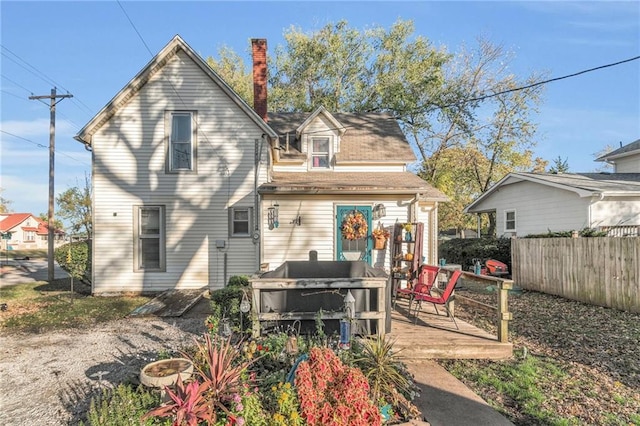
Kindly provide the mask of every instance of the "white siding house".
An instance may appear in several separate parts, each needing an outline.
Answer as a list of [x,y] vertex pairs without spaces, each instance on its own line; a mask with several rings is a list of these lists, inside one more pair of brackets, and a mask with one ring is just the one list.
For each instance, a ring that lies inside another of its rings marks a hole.
[[483,213],[496,214],[496,236],[508,237],[515,236],[522,237],[531,234],[541,234],[590,228],[599,229],[622,228],[624,234],[637,234],[640,223],[640,174],[633,173],[627,174],[588,173],[582,174],[557,174],[509,173],[475,201],[465,208],[465,212],[481,214]]
[[596,161],[606,162],[613,165],[614,169],[614,173],[640,173],[640,139],[639,139],[601,156]]
[[[306,260],[313,249],[321,260],[339,260],[345,248],[340,233],[341,213],[356,208],[366,213],[371,225],[366,239],[360,242],[361,258],[376,266],[389,269],[389,253],[370,248],[370,231],[377,225],[390,227],[397,221],[425,221],[425,261],[436,263],[437,205],[447,197],[405,169],[415,158],[396,121],[382,115],[331,114],[322,107],[312,113],[266,114],[266,80],[256,79],[254,108],[248,107],[178,35],[75,136],[93,152],[93,257],[92,284],[94,293],[155,292],[171,289],[214,288],[224,286],[231,275],[250,275],[262,268],[274,269],[286,260]],[[254,39],[254,71],[266,73],[266,41]]]

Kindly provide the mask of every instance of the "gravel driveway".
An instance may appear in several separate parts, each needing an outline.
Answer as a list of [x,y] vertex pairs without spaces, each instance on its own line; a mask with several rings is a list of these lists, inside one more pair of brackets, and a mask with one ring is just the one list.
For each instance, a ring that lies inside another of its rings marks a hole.
[[137,380],[140,369],[147,363],[153,360],[159,350],[175,350],[192,343],[194,337],[204,332],[204,321],[207,313],[192,312],[183,318],[132,318],[100,324],[90,329],[67,330],[36,334],[0,334],[0,425],[74,425],[84,418],[92,396],[96,394],[100,388],[131,379]]

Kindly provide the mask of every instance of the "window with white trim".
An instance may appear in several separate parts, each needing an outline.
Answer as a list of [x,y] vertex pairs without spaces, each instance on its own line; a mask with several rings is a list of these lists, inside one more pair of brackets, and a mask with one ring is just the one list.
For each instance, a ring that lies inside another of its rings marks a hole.
[[316,168],[326,169],[330,168],[331,141],[329,137],[312,137],[311,140],[311,168],[318,169]]
[[230,236],[235,237],[250,237],[252,228],[252,213],[253,209],[250,207],[235,207],[230,209]]
[[505,232],[515,232],[516,230],[516,211],[514,210],[507,210],[509,211],[505,211]]
[[165,211],[164,206],[136,206],[134,213],[134,226],[135,230],[134,253],[134,267],[135,271],[164,271],[166,267],[165,250]]
[[167,158],[167,169],[169,172],[190,171],[195,170],[196,151],[195,112],[183,111],[172,111],[166,113],[166,133],[168,137]]
[[23,240],[26,242],[30,242],[35,241],[35,231],[24,231]]

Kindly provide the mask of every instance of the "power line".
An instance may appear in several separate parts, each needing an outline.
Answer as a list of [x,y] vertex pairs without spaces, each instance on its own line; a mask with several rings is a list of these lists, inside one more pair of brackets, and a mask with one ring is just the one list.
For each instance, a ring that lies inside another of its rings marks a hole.
[[30,94],[33,94],[33,92],[28,89],[10,78],[4,74],[1,74],[1,77],[12,83],[26,91]]
[[[13,137],[30,143],[38,147],[39,148],[47,149],[49,147],[42,144],[12,133],[8,132],[4,130],[0,129],[0,132]],[[56,154],[59,154],[69,158],[82,164],[86,166],[90,166],[90,164],[85,161],[83,161],[67,154],[63,152],[56,150]]]
[[542,81],[519,87],[502,91],[499,92],[465,100],[461,102],[438,107],[442,109],[466,103],[484,100],[493,97],[517,91],[525,90],[531,88],[557,81],[573,77],[595,71],[633,61],[640,59],[640,56],[636,56],[631,58],[584,70],[570,74]]
[[[69,94],[69,90],[35,67],[5,46],[0,44],[1,47],[20,61],[20,62],[3,52],[0,54],[40,79],[49,85],[58,86]],[[91,115],[93,114],[93,110],[79,99],[71,99],[72,103],[78,107],[82,105],[86,111]],[[6,79],[26,90],[31,93],[34,93],[23,86],[12,80],[5,75],[1,75]]]
[[129,16],[119,0],[115,0],[123,12],[125,16],[143,44],[152,57],[154,56],[153,52],[151,50],[133,22]]

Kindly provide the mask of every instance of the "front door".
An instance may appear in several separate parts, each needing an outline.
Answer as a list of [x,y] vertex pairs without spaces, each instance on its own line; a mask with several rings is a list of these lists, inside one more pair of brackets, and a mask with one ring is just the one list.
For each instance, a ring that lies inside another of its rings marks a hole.
[[349,206],[343,205],[336,208],[336,259],[340,261],[361,260],[371,264],[372,239],[371,237],[372,215],[372,208],[369,206]]

